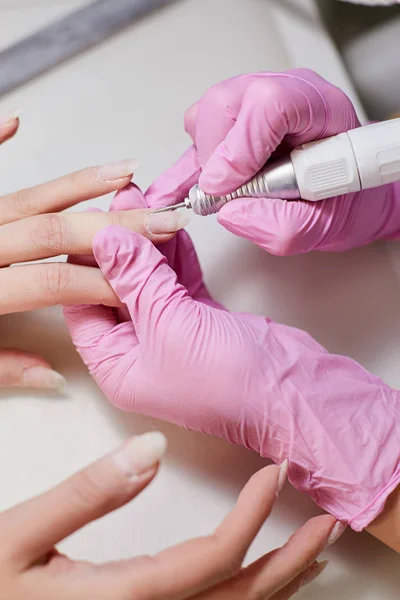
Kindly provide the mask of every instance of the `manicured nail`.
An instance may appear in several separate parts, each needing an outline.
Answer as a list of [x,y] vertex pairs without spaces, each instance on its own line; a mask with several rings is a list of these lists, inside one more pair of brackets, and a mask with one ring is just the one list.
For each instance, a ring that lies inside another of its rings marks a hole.
[[62,375],[55,371],[41,366],[36,366],[24,370],[22,377],[22,384],[26,387],[61,390],[66,386],[67,382],[65,378]]
[[328,538],[326,545],[327,547],[332,545],[339,539],[346,529],[347,525],[339,521],[338,521],[333,528]]
[[172,233],[180,230],[187,226],[190,221],[190,216],[189,211],[175,211],[160,213],[148,213],[145,217],[145,224],[149,233],[152,234],[157,234]]
[[122,161],[108,164],[101,166],[97,169],[96,175],[98,180],[102,182],[111,182],[116,181],[123,178],[132,177],[135,171],[139,166],[139,162],[133,159],[127,159]]
[[5,127],[12,123],[14,121],[18,119],[19,119],[20,114],[21,110],[15,110],[2,117],[0,117],[0,127]]
[[329,562],[330,561],[325,561],[317,562],[312,565],[305,574],[300,584],[300,589],[310,584],[316,580],[322,573],[326,568]]
[[129,479],[134,479],[139,476],[143,475],[155,468],[165,454],[167,446],[167,439],[161,432],[150,432],[143,435],[134,437],[125,444],[122,449],[115,454],[115,461],[117,465]]
[[285,459],[280,466],[277,485],[277,494],[278,496],[281,492],[286,482],[288,474],[289,460]]

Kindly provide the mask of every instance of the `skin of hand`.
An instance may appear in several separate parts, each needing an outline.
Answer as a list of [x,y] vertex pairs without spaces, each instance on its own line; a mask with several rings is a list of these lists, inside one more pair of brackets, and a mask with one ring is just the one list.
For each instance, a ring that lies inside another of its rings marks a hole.
[[[280,156],[305,143],[331,136],[359,126],[357,115],[348,97],[340,90],[309,70],[297,69],[282,73],[258,73],[239,76],[222,82],[209,89],[197,103],[187,110],[185,117],[185,128],[193,141],[193,148],[185,153],[171,171],[169,185],[158,199],[160,206],[182,201],[187,195],[191,185],[198,182],[204,192],[218,196],[230,193],[253,177],[269,159]],[[342,251],[378,240],[398,237],[400,233],[400,183],[337,197],[319,202],[287,201],[271,198],[234,200],[224,205],[218,214],[218,221],[230,231],[255,243],[272,254],[279,255],[301,254],[312,250]]]
[[[367,527],[384,508],[385,502],[400,480],[400,441],[399,436],[400,394],[348,358],[331,355],[305,332],[274,323],[270,319],[254,315],[229,313],[211,298],[204,284],[196,253],[186,232],[181,232],[171,241],[157,248],[146,239],[118,227],[109,227],[94,238],[94,256],[101,270],[126,308],[124,313],[117,314],[107,307],[83,305],[65,308],[65,313],[72,339],[92,375],[112,403],[124,410],[144,414],[222,438],[251,449],[277,463],[289,459],[289,479],[296,488],[310,495],[319,506],[356,530]],[[143,196],[138,188],[131,186],[116,195],[112,208],[119,210],[153,204],[166,187],[170,173],[166,173],[166,184],[162,175],[152,189],[154,195]]]
[[185,600],[228,600],[289,599],[303,586],[314,580],[325,568],[327,562],[316,562],[319,554],[339,537],[341,530],[333,517],[326,515],[312,519],[296,532],[283,547],[270,552],[248,567],[242,565],[249,547],[269,515],[284,484],[286,465],[267,467],[253,476],[240,494],[237,504],[214,533],[203,538],[193,539],[163,551],[155,556],[139,556],[132,559],[100,565],[74,561],[57,551],[55,545],[77,530],[126,504],[143,491],[156,475],[158,464],[166,449],[166,440],[162,434],[154,432],[130,439],[118,450],[95,463],[43,495],[27,501],[0,514],[0,577],[1,583],[0,598],[18,600],[111,600]]
[[[79,255],[91,253],[93,236],[111,222],[138,232],[156,242],[168,241],[186,221],[180,222],[176,214],[162,220],[162,231],[157,220],[157,215],[151,215],[148,210],[131,211],[118,213],[89,212],[80,214],[58,212],[78,203],[122,188],[130,182],[137,163],[131,159],[120,163],[85,169],[51,182],[0,197],[0,314],[31,310],[58,304],[73,304],[87,301],[114,306],[120,304],[112,289],[97,268],[58,262],[10,267],[15,264],[68,254]],[[48,363],[39,357],[16,350],[0,350],[0,387],[21,386],[52,388],[62,387],[65,381],[60,375],[52,371]],[[0,121],[0,143],[12,138],[18,130],[19,118],[11,116]]]

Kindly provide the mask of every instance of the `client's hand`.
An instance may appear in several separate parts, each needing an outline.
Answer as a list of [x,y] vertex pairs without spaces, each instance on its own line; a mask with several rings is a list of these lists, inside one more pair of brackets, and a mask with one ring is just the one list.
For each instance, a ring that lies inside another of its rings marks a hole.
[[[83,201],[103,195],[126,186],[130,182],[136,162],[128,160],[120,163],[86,169],[51,182],[4,196],[0,198],[0,314],[31,310],[55,304],[74,304],[78,302],[100,303],[113,306],[119,303],[113,291],[98,269],[59,262],[12,267],[8,265],[68,254],[84,254],[92,252],[92,241],[95,233],[109,224],[120,224],[157,242],[167,241],[180,226],[177,215],[170,214],[169,221],[163,220],[163,231],[150,221],[148,210],[104,214],[100,212],[84,213],[59,213],[64,209]],[[42,359],[16,351],[0,350],[0,386],[13,386],[56,387],[62,383],[62,379],[54,373]],[[12,117],[0,123],[0,143],[12,137],[18,129],[19,120]]]
[[[119,227],[109,227],[94,238],[94,255],[102,271],[129,312],[129,319],[124,323],[111,308],[80,306],[64,309],[73,340],[93,376],[110,400],[119,407],[176,423],[191,429],[218,436],[252,449],[278,463],[289,459],[289,479],[299,489],[309,494],[321,507],[358,530],[368,525],[384,507],[387,498],[400,482],[400,393],[390,388],[380,379],[370,374],[349,358],[331,355],[305,332],[272,322],[269,318],[247,314],[229,313],[213,301],[205,287],[195,251],[187,234],[181,231],[172,241],[157,248],[143,237]],[[113,206],[117,209],[154,204],[157,187],[161,192],[167,187],[162,176],[145,198],[134,185],[118,194]]]
[[40,497],[28,501],[0,515],[0,574],[1,586],[0,597],[15,600],[154,600],[162,598],[166,600],[243,600],[286,600],[292,597],[301,586],[314,580],[327,564],[315,562],[322,550],[338,536],[335,521],[331,516],[319,516],[305,524],[283,547],[268,554],[246,568],[242,568],[242,563],[251,543],[271,511],[284,479],[275,467],[268,467],[254,476],[243,490],[236,506],[214,533],[206,537],[192,540],[168,549],[153,557],[138,556],[132,559],[100,565],[74,561],[56,551],[54,545],[80,528],[129,502],[147,486],[155,475],[166,446],[164,437],[157,432],[131,439],[116,452],[104,458]]

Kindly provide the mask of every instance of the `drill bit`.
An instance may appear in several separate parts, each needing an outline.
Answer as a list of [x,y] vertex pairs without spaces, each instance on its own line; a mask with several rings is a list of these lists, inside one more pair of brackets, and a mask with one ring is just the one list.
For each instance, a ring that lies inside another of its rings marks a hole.
[[154,211],[155,213],[159,213],[177,210],[181,208],[190,208],[190,205],[188,205],[188,201],[186,200],[182,202],[174,205],[163,207]]

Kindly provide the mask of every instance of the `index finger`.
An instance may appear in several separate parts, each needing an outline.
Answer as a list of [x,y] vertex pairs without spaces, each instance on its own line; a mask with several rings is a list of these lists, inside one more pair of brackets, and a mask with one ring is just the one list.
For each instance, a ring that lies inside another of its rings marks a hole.
[[[1,250],[0,267],[12,264],[37,260],[62,255],[82,255],[91,253],[93,238],[100,231],[110,225],[115,224],[134,231],[150,239],[155,243],[163,243],[172,238],[176,231],[152,233],[146,225],[146,220],[149,210],[137,209],[128,211],[104,213],[100,212],[85,212],[53,213],[26,218],[13,223],[9,223],[0,227],[0,246]],[[175,229],[173,219],[165,225],[165,229]],[[179,226],[176,220],[176,229]]]
[[98,197],[123,188],[131,181],[134,171],[138,165],[137,161],[131,159],[109,165],[87,168],[46,183],[12,193],[0,198],[0,225],[8,223],[27,217],[45,213],[60,211],[84,201]]

